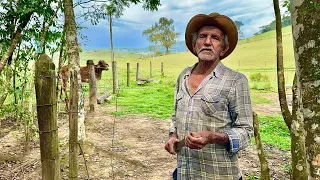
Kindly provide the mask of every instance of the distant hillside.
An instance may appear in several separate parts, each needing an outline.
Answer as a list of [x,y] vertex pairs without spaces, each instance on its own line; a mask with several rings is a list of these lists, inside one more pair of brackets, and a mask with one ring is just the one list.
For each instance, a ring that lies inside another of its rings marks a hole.
[[[266,39],[274,38],[276,37],[276,33],[275,30],[273,30],[260,34],[241,40],[239,40],[238,44],[242,44],[251,42],[258,41]],[[151,55],[152,53],[151,51],[150,53],[149,47],[137,48],[117,47],[115,49],[116,52],[127,53],[133,53],[141,55]],[[170,50],[171,53],[184,52],[188,51],[188,50],[185,44],[185,41],[179,41],[177,44],[173,45],[173,46]],[[292,33],[291,26],[287,26],[287,27],[282,28],[282,32],[283,36],[291,35]],[[165,48],[163,47],[159,50],[163,53],[165,53]],[[99,50],[107,51],[110,49],[101,49]],[[89,51],[91,50],[86,50]]]
[[[258,33],[257,31],[254,35],[254,36],[257,35],[265,33],[276,29],[276,20],[273,20],[270,24],[259,27],[260,29]],[[281,18],[282,22],[282,27],[286,27],[291,25],[291,16],[284,16]]]

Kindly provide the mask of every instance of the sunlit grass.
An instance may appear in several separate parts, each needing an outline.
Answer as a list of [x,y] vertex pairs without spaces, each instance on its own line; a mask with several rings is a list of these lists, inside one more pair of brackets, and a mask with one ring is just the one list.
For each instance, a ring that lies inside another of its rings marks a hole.
[[261,139],[263,144],[266,144],[277,147],[283,150],[290,150],[291,142],[290,137],[290,133],[284,121],[282,116],[265,116],[262,115],[258,116],[259,120],[259,124]]

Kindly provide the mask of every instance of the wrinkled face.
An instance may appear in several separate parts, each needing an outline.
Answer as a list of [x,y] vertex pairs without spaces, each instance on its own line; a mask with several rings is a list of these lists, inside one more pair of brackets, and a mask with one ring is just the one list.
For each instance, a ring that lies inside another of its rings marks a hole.
[[193,47],[194,52],[195,52],[200,60],[207,61],[212,61],[219,60],[220,56],[221,56],[228,50],[228,46],[225,46],[224,41],[224,34],[219,28],[212,26],[203,26],[198,32],[197,40],[196,41]]
[[98,68],[102,70],[108,70],[109,68],[109,66],[104,60],[100,60],[98,63],[97,68]]

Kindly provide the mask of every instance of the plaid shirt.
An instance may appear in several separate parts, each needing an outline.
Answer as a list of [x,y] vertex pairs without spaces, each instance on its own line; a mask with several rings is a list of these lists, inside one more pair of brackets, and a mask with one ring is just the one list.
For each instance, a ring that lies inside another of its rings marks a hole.
[[184,147],[178,151],[178,179],[192,179],[237,180],[241,177],[241,172],[238,165],[238,152],[249,145],[253,133],[252,116],[252,110],[247,78],[242,74],[224,66],[220,61],[213,72],[206,77],[201,83],[195,93],[191,95],[187,85],[192,70],[197,64],[182,71],[177,81],[175,92],[175,113],[172,118],[169,131],[171,133],[176,133],[179,139],[183,139],[187,132],[207,131],[227,133],[230,141],[230,146],[226,146],[215,144],[209,144],[200,150],[196,150]]

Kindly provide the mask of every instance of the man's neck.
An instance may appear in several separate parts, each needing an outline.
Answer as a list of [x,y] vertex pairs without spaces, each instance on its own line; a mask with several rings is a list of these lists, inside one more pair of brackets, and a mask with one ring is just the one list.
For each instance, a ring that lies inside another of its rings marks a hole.
[[194,74],[202,75],[206,75],[212,72],[215,68],[219,62],[221,60],[217,59],[213,61],[204,61],[199,59],[198,65],[197,65],[193,71]]

